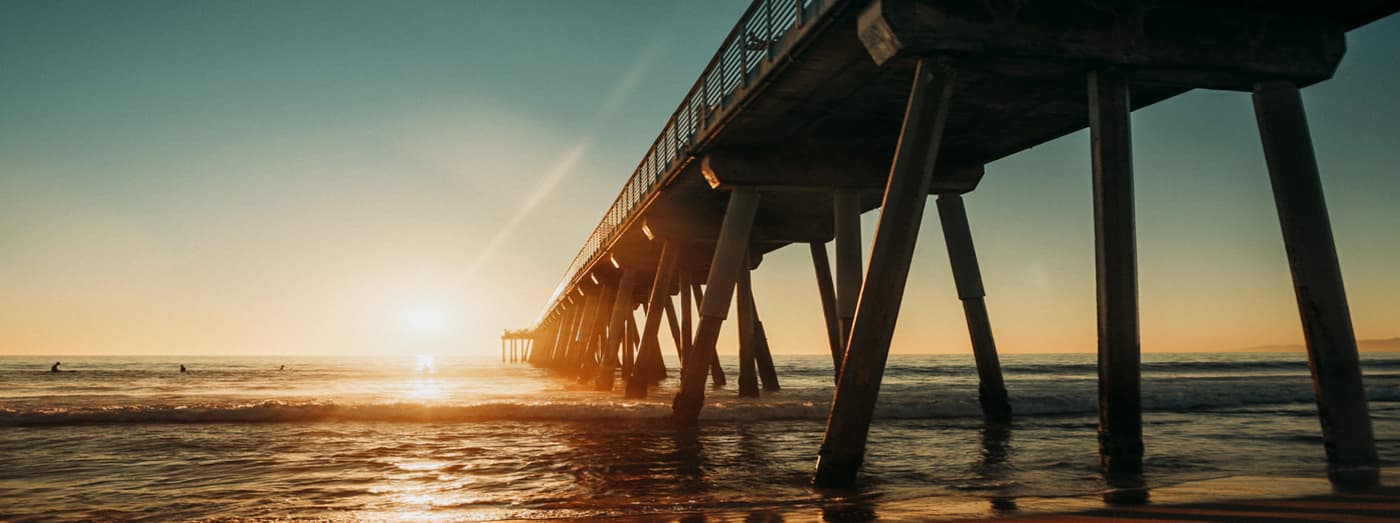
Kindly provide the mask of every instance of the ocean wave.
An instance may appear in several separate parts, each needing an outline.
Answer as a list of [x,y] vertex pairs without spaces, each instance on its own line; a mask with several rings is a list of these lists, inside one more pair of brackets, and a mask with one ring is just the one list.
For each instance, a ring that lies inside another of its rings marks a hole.
[[[210,423],[315,422],[332,421],[469,423],[473,422],[594,421],[657,419],[671,415],[668,402],[592,399],[580,400],[540,401],[501,401],[466,404],[402,402],[266,401],[211,402],[192,404],[131,404],[71,407],[0,407],[0,427],[16,427],[151,423]],[[1162,412],[1231,409],[1314,402],[1311,390],[1286,387],[1213,388],[1198,387],[1156,391],[1143,397],[1144,409]],[[701,419],[719,421],[822,420],[829,414],[830,397],[817,391],[786,391],[760,399],[738,399],[728,395],[710,397]],[[882,394],[875,417],[885,419],[937,419],[975,417],[982,414],[974,393],[907,390]],[[1012,408],[1016,416],[1081,415],[1095,413],[1096,401],[1092,389],[1078,389],[1053,392],[1043,390],[1012,397]],[[1400,389],[1384,387],[1368,391],[1372,402],[1400,402]]]

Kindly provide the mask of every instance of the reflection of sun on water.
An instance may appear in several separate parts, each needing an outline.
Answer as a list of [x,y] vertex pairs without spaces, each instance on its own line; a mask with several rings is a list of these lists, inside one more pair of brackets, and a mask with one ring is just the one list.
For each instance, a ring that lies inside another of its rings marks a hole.
[[[429,377],[421,377],[413,380],[408,396],[418,399],[429,399],[442,397],[443,393],[435,378]],[[435,373],[434,355],[429,354],[418,354],[416,358],[416,373],[422,376],[428,376]]]

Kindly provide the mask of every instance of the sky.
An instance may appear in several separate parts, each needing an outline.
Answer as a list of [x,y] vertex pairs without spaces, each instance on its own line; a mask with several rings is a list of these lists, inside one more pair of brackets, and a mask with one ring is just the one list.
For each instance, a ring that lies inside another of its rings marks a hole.
[[[0,1],[0,354],[310,355],[497,354],[500,330],[534,322],[572,258],[742,11],[745,1],[239,1]],[[1301,331],[1250,100],[1247,94],[1195,91],[1133,114],[1143,349],[1147,351],[1211,350],[1301,342]],[[999,346],[1003,352],[1092,352],[1095,348],[1092,215],[1087,133],[1080,132],[988,165],[986,179],[966,200]],[[1400,256],[1400,94],[1400,16],[1349,34],[1349,52],[1334,80],[1304,91],[1358,338],[1400,337],[1400,277],[1394,269]],[[896,353],[971,352],[931,201],[892,349]],[[822,353],[827,347],[807,248],[797,245],[770,254],[754,276],[757,302],[775,353]],[[872,239],[876,211],[864,215],[864,240]],[[735,350],[732,324],[722,336],[721,350]]]

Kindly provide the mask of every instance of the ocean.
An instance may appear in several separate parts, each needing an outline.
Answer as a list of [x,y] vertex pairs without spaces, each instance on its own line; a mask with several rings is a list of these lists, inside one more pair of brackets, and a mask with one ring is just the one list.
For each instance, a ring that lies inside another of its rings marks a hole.
[[[782,389],[752,400],[735,397],[736,361],[724,361],[731,386],[710,392],[699,429],[683,429],[666,422],[677,381],[675,361],[669,361],[672,376],[645,400],[627,400],[525,365],[484,358],[406,356],[382,358],[0,357],[0,520],[455,521],[657,517],[663,520],[829,521],[990,516],[1074,509],[1101,503],[1107,488],[1099,474],[1096,439],[1094,354],[1002,356],[1015,419],[1008,429],[983,426],[976,400],[976,375],[970,355],[891,356],[858,491],[813,490],[808,483],[833,391],[831,361],[825,356],[775,356]],[[1221,481],[1254,494],[1325,478],[1325,457],[1304,354],[1144,354],[1146,486],[1154,500],[1223,495],[1217,487],[1181,488]],[[1362,361],[1382,463],[1391,468],[1400,460],[1400,354],[1366,354]],[[59,360],[69,372],[51,373],[48,367]]]

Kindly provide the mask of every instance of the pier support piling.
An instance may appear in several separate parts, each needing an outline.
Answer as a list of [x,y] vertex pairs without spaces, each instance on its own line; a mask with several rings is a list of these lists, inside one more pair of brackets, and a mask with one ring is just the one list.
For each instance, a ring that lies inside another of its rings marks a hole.
[[1304,334],[1331,481],[1340,488],[1367,488],[1379,484],[1379,462],[1363,384],[1356,341],[1305,111],[1298,88],[1290,82],[1257,84],[1252,97],[1282,231]]
[[[716,348],[712,347],[710,359],[710,371],[711,379],[715,388],[720,388],[727,385],[727,379],[719,360]],[[699,283],[692,283],[693,294],[697,308],[703,302],[704,292]],[[694,346],[693,340],[691,345]]]
[[836,297],[839,320],[839,337],[843,342],[849,339],[850,326],[855,313],[862,283],[862,254],[860,216],[861,212],[859,192],[852,190],[839,190],[833,194],[835,224],[836,290]]
[[612,390],[620,364],[618,356],[620,350],[625,350],[624,337],[626,318],[633,309],[633,289],[636,277],[636,270],[630,267],[623,269],[617,284],[605,341],[601,348],[600,361],[600,368],[594,390],[607,391]]
[[953,86],[952,71],[938,70],[927,59],[920,59],[916,67],[899,139],[884,196],[871,256],[850,333],[831,411],[815,469],[813,482],[820,487],[845,487],[854,484],[857,472],[863,460],[865,445],[914,251],[930,184],[933,177]]
[[704,401],[706,374],[710,366],[722,324],[728,314],[729,307],[740,272],[747,269],[747,257],[750,236],[759,201],[759,193],[752,187],[738,187],[731,193],[711,263],[706,286],[706,294],[700,308],[700,318],[692,348],[683,367],[681,389],[673,401],[673,416],[680,424],[691,425],[696,423]]
[[595,286],[590,290],[585,290],[584,302],[580,314],[580,320],[573,340],[570,344],[565,359],[561,364],[561,368],[576,372],[581,364],[583,355],[591,341],[592,327],[594,323],[593,319],[597,311],[602,291],[601,287]]
[[958,296],[964,309],[979,379],[979,401],[987,423],[1006,423],[1010,421],[1011,411],[988,314],[985,302],[985,291],[962,197],[956,194],[943,194],[937,198],[936,203]]
[[814,242],[809,244],[817,281],[833,365],[835,375],[839,377],[840,369],[844,352],[840,334],[839,319],[836,310],[834,286],[832,280],[831,270],[825,245],[821,243]]
[[692,318],[693,303],[690,285],[691,271],[684,268],[679,271],[680,302],[681,343],[676,347],[680,361],[684,362],[691,346],[693,333]]
[[739,397],[759,397],[759,386],[757,372],[757,355],[756,320],[754,312],[752,296],[751,271],[747,269],[740,272],[737,288],[738,325],[739,341]]
[[1092,158],[1098,324],[1099,438],[1101,464],[1107,477],[1111,479],[1141,475],[1143,450],[1141,411],[1139,324],[1130,115],[1131,109],[1128,77],[1121,71],[1109,69],[1091,72],[1088,79],[1089,119]]
[[646,397],[647,388],[652,382],[652,377],[648,375],[648,370],[660,362],[662,356],[657,338],[665,308],[662,301],[669,301],[669,286],[679,259],[678,246],[675,242],[667,241],[663,246],[650,293],[649,292],[644,325],[640,336],[641,344],[633,373],[628,378],[625,395],[630,398]]

